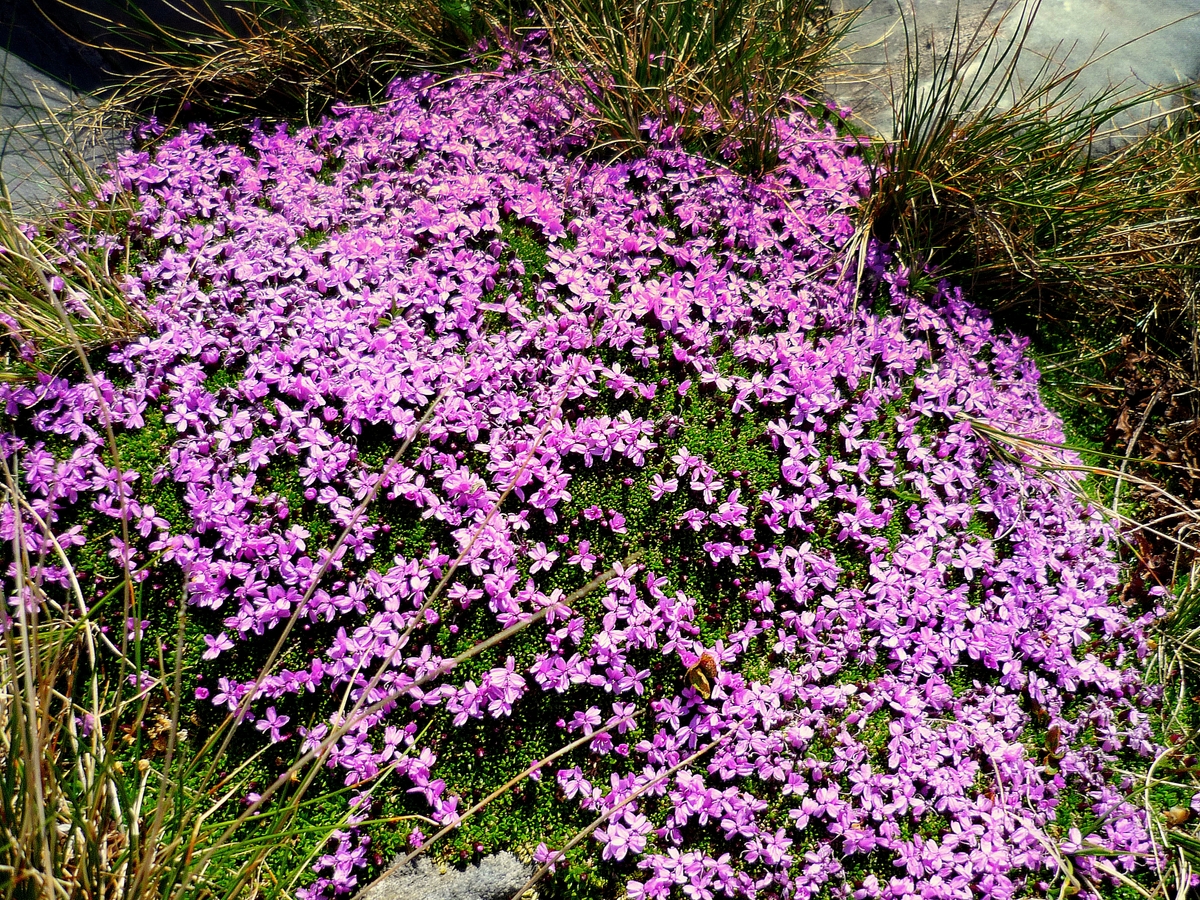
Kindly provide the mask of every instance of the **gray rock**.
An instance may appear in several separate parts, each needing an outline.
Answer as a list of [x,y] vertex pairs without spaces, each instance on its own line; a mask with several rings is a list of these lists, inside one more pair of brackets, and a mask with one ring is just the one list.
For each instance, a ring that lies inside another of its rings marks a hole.
[[67,186],[79,182],[82,172],[93,172],[116,158],[117,153],[125,147],[124,137],[117,131],[84,124],[81,114],[87,106],[87,98],[32,66],[16,55],[0,49],[0,177],[11,198],[15,212],[22,216],[34,215],[59,199]]
[[[877,0],[838,0],[842,10],[862,9],[853,33],[844,45],[844,63],[832,78],[829,90],[838,101],[852,107],[859,125],[884,137],[892,134],[891,93],[902,89],[907,53],[915,45],[924,75],[935,54],[947,52],[957,15],[962,40],[976,34],[981,39],[997,29],[1002,45],[1032,17],[1016,79],[1026,84],[1047,60],[1071,69],[1093,59],[1074,84],[1082,98],[1114,86],[1130,97],[1151,87],[1182,87],[1194,84],[1200,73],[1200,0],[1041,0]],[[1116,126],[1128,133],[1136,133],[1179,106],[1181,98],[1133,109]]]
[[[79,181],[77,170],[94,171],[111,162],[125,145],[122,129],[100,126],[84,113],[93,105],[89,97],[139,70],[138,63],[110,45],[138,46],[138,39],[128,38],[129,27],[144,17],[147,22],[186,31],[195,29],[185,4],[161,0],[0,0],[0,173],[19,216],[32,216],[61,198],[65,186]],[[228,0],[205,0],[195,6],[206,14],[233,19]]]
[[470,865],[464,869],[438,867],[424,857],[375,881],[358,894],[355,900],[506,900],[525,884],[534,871],[532,866],[522,863],[511,853],[503,851],[483,858],[477,865]]

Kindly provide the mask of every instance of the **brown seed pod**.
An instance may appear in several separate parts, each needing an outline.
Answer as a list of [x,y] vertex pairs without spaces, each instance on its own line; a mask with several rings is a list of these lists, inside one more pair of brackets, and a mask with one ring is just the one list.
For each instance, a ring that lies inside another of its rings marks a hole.
[[[1051,766],[1065,755],[1064,751],[1060,748],[1061,738],[1061,732],[1059,726],[1055,725],[1049,728],[1047,732],[1045,744],[1045,761],[1047,766]],[[1048,769],[1048,774],[1051,774]]]
[[712,688],[718,677],[718,670],[715,657],[706,650],[697,661],[687,671],[688,680],[698,693],[706,700],[711,696]]
[[1032,701],[1032,711],[1035,722],[1039,725],[1045,725],[1049,720],[1049,713],[1036,701]]
[[1184,807],[1174,807],[1164,812],[1164,816],[1166,823],[1169,827],[1177,827],[1182,825],[1189,821],[1192,817],[1192,810]]

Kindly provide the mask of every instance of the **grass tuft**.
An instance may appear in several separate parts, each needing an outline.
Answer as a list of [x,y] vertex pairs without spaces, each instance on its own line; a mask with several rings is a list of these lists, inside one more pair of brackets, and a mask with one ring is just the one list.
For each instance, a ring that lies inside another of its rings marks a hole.
[[[1046,60],[1030,67],[1024,49],[1037,8],[1034,2],[1006,31],[970,32],[955,23],[946,50],[926,57],[906,19],[907,61],[902,87],[893,94],[894,140],[873,146],[874,169],[870,196],[861,210],[860,233],[889,241],[913,272],[913,282],[931,285],[941,276],[963,285],[973,302],[992,310],[999,325],[1029,336],[1043,373],[1043,396],[1060,411],[1079,456],[1067,461],[1061,451],[996,433],[991,436],[1111,516],[1126,539],[1127,581],[1117,602],[1150,615],[1160,603],[1167,611],[1149,651],[1147,678],[1164,690],[1163,704],[1150,723],[1164,751],[1148,772],[1134,778],[1161,846],[1172,850],[1159,872],[1164,896],[1185,896],[1191,874],[1200,868],[1200,811],[1190,804],[1200,793],[1200,590],[1200,541],[1200,314],[1200,132],[1191,89],[1157,89],[1125,96],[1116,88],[1085,97],[1080,76],[1096,59],[1071,69]],[[1119,134],[1116,125],[1148,106],[1175,109],[1161,123],[1138,134]]]
[[776,164],[779,147],[773,122],[799,97],[815,95],[836,45],[849,30],[855,16],[834,14],[825,0],[639,0],[630,4],[611,0],[563,0],[536,3],[557,56],[569,75],[589,91],[600,127],[601,145],[627,151],[645,145],[650,121],[658,123],[688,148],[725,161],[736,159],[740,168],[750,172],[770,171]]
[[916,271],[931,269],[971,287],[973,297],[1001,310],[1037,302],[1041,307],[1101,293],[1114,308],[1156,295],[1179,294],[1180,280],[1195,273],[1200,220],[1195,203],[1200,186],[1196,130],[1190,108],[1178,113],[1170,124],[1113,149],[1115,121],[1147,102],[1167,102],[1177,91],[1161,88],[1122,98],[1117,87],[1084,97],[1078,78],[1095,59],[1070,70],[1046,60],[1029,76],[1018,66],[1036,11],[1035,5],[1005,40],[998,24],[990,35],[964,34],[955,22],[947,51],[932,60],[929,80],[923,80],[920,44],[910,33],[906,75],[901,93],[893,96],[894,138],[880,154],[864,219],[875,235],[894,242]]
[[[0,381],[10,381],[56,370],[73,357],[75,338],[86,353],[136,336],[144,330],[144,319],[123,295],[119,284],[128,263],[129,246],[111,237],[91,242],[86,235],[113,235],[125,232],[121,225],[132,213],[127,201],[103,202],[93,199],[96,193],[79,188],[57,211],[34,223],[21,221],[14,213],[12,201],[5,189],[0,200],[0,299]],[[74,337],[64,323],[68,317],[74,329]]]
[[103,49],[124,58],[136,73],[110,92],[97,113],[103,118],[124,120],[154,115],[166,124],[197,119],[217,127],[261,116],[313,123],[335,102],[378,102],[396,75],[419,69],[449,68],[482,51],[482,43],[498,31],[511,29],[516,12],[508,0],[253,0],[228,5],[212,0],[182,0],[170,6],[175,16],[152,15],[136,5],[110,6],[107,12],[90,14],[110,35]]

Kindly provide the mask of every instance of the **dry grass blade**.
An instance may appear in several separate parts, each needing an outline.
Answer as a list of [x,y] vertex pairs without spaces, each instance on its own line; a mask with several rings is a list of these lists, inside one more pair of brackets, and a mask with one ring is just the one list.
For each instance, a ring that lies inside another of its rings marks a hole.
[[154,18],[135,7],[112,7],[107,15],[80,8],[111,34],[103,50],[124,57],[137,73],[109,94],[95,115],[105,121],[126,121],[152,114],[165,122],[199,117],[215,127],[260,115],[312,122],[334,102],[380,100],[389,82],[402,71],[452,66],[478,51],[480,41],[513,24],[511,7],[501,0],[482,0],[478,3],[417,0],[254,0],[229,5],[209,0],[181,0],[168,6],[176,13],[170,25],[163,16]]
[[[1200,526],[1200,510],[1183,498],[1174,495],[1158,481],[1131,474],[1125,469],[1131,457],[1112,455],[1121,465],[1115,468],[1085,463],[1080,458],[1081,449],[1015,433],[980,420],[964,417],[974,431],[989,441],[997,457],[1047,478],[1057,487],[1074,495],[1083,505],[1103,514],[1116,521],[1126,537],[1143,532],[1174,542],[1190,552],[1200,554],[1200,547],[1186,539],[1187,527],[1176,527],[1173,534],[1160,530],[1151,522],[1140,521],[1130,516],[1114,501],[1102,505],[1088,488],[1086,477],[1112,480],[1114,496],[1118,494],[1121,483],[1132,483],[1154,494],[1175,510],[1175,516],[1183,519],[1195,526]],[[1156,463],[1163,469],[1173,468],[1171,463]]]

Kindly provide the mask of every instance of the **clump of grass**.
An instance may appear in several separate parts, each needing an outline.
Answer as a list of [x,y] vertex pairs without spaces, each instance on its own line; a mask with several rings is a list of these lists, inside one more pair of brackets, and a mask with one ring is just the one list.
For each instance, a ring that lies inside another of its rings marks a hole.
[[[1087,64],[1069,69],[1044,60],[1030,75],[1021,60],[1036,4],[1006,38],[953,29],[946,52],[926,60],[910,34],[905,84],[893,97],[895,139],[877,152],[871,194],[861,213],[861,230],[892,242],[918,279],[945,276],[967,287],[973,300],[993,310],[1001,323],[1033,337],[1035,353],[1055,358],[1050,388],[1064,399],[1067,419],[1094,418],[1093,438],[1111,450],[1194,466],[1186,423],[1197,418],[1195,386],[1200,380],[1200,345],[1196,299],[1200,285],[1200,131],[1186,91],[1156,89],[1124,97],[1115,89],[1084,97],[1078,81]],[[1118,143],[1114,124],[1144,105],[1178,106],[1162,124]],[[1194,472],[1171,488],[1186,495],[1195,492]]]
[[[24,222],[13,212],[13,203],[5,189],[0,200],[0,326],[0,380],[12,380],[55,369],[71,357],[76,339],[86,352],[138,335],[144,328],[143,318],[122,294],[119,282],[128,261],[128,246],[111,237],[98,244],[91,244],[82,236],[92,234],[119,235],[131,212],[128,201],[100,202],[86,199],[96,194],[80,187],[53,213],[35,222]],[[68,318],[75,336],[63,323]]]
[[[1046,61],[1024,82],[1019,62],[1035,8],[1007,38],[953,32],[947,52],[933,59],[927,81],[916,42],[911,40],[905,88],[894,99],[895,139],[878,157],[870,200],[862,209],[863,230],[892,241],[920,279],[936,273],[969,286],[973,300],[995,311],[1001,324],[1032,337],[1036,354],[1049,358],[1047,385],[1067,419],[1086,423],[1089,438],[1109,452],[1182,465],[1165,476],[1173,494],[1192,497],[1196,488],[1196,422],[1200,360],[1196,298],[1200,293],[1200,134],[1193,111],[1185,105],[1160,126],[1113,147],[1113,122],[1147,103],[1164,104],[1175,99],[1169,90],[1154,90],[1123,98],[1113,89],[1088,98],[1076,87],[1083,68],[1065,69]],[[1165,470],[1140,470],[1143,477],[1162,480]]]
[[[231,715],[207,741],[195,740],[186,727],[189,705],[184,699],[184,641],[188,620],[186,603],[178,603],[174,641],[154,640],[139,619],[143,612],[136,570],[127,559],[116,587],[93,604],[86,603],[71,556],[21,490],[16,453],[4,459],[0,495],[15,521],[9,561],[15,574],[15,595],[1,598],[13,613],[4,623],[0,670],[0,862],[5,898],[109,897],[170,898],[199,892],[230,897],[231,887],[248,881],[269,896],[280,873],[262,865],[273,845],[261,843],[261,830],[287,841],[300,803],[276,805],[270,811],[244,810],[241,801],[249,792],[249,765],[222,772],[215,742],[237,725]],[[65,595],[38,577],[39,558],[56,557],[70,587]],[[104,622],[135,623],[112,631],[100,625]],[[30,530],[42,540],[30,542]]]
[[[111,897],[162,900],[192,896],[280,896],[293,888],[326,838],[349,818],[338,791],[325,791],[316,822],[312,799],[304,799],[338,735],[300,758],[262,794],[254,793],[257,755],[237,759],[226,752],[245,716],[236,710],[206,736],[191,737],[185,721],[195,719],[185,698],[188,622],[186,591],[153,609],[144,600],[146,578],[157,559],[138,567],[131,552],[121,553],[114,588],[88,603],[73,558],[70,541],[61,540],[21,489],[20,446],[11,443],[0,461],[0,499],[12,532],[4,569],[12,579],[12,597],[0,586],[2,648],[0,652],[0,863],[5,898]],[[77,318],[56,295],[62,289],[48,283],[59,328],[95,392],[114,473],[123,471],[118,443],[104,393],[88,361]],[[118,473],[121,546],[130,547],[131,491]],[[168,620],[175,609],[174,631],[152,630],[142,614]],[[40,267],[46,259],[31,249],[23,264]],[[47,578],[46,559],[54,559],[62,576]]]
[[[11,136],[19,159],[14,186],[0,175],[0,380],[10,380],[54,370],[71,356],[76,338],[86,352],[137,335],[145,328],[141,315],[125,301],[119,285],[129,263],[129,245],[116,236],[128,234],[125,224],[134,213],[134,203],[125,197],[102,198],[99,183],[90,163],[109,142],[105,133],[93,131],[81,120],[90,102],[85,97],[74,109],[66,96],[47,96],[9,79],[3,71],[0,81],[19,111]],[[64,324],[68,320],[74,329],[74,338]],[[93,243],[89,237],[104,235]]]
[[1018,68],[1036,8],[1003,40],[998,29],[984,38],[953,28],[947,52],[933,59],[928,80],[922,78],[922,58],[916,41],[910,39],[905,81],[894,101],[894,139],[880,155],[863,218],[876,235],[893,241],[914,269],[935,268],[940,274],[971,285],[974,297],[1003,308],[1104,294],[1110,304],[1178,293],[1180,276],[1194,270],[1200,220],[1194,202],[1200,187],[1200,171],[1195,164],[1197,144],[1186,113],[1170,128],[1155,130],[1116,149],[1108,149],[1115,119],[1149,101],[1166,101],[1173,92],[1161,89],[1121,98],[1116,88],[1086,97],[1077,83],[1091,61],[1071,70],[1046,61],[1027,77]]
[[106,50],[122,54],[142,73],[125,81],[103,107],[102,115],[154,115],[173,122],[180,114],[217,124],[266,114],[311,122],[335,100],[377,101],[396,73],[421,68],[449,68],[483,52],[484,43],[498,35],[546,28],[560,67],[591,89],[601,128],[601,142],[620,147],[645,147],[648,119],[676,129],[684,144],[715,156],[736,157],[742,169],[762,172],[776,165],[778,149],[774,121],[796,97],[818,95],[822,72],[855,16],[832,12],[826,0],[649,0],[632,4],[598,0],[527,4],[513,0],[252,0],[231,10],[200,0],[179,6],[183,26],[163,24],[135,8],[101,16],[113,36]]
[[[1193,527],[1198,458],[1194,448],[1200,384],[1200,203],[1200,130],[1186,91],[1159,88],[1124,97],[1117,88],[1084,97],[1079,78],[1091,61],[1070,69],[1045,60],[1028,73],[1023,49],[1038,6],[1034,3],[1003,39],[998,24],[990,34],[968,33],[954,25],[946,51],[927,60],[910,33],[904,86],[893,95],[894,139],[876,152],[871,193],[860,214],[860,231],[890,241],[918,283],[944,277],[965,285],[973,301],[994,311],[1000,324],[1032,337],[1034,354],[1043,361],[1047,394],[1079,437],[1114,460],[1111,467],[1131,476],[1128,498],[1147,522],[1165,515],[1163,543],[1141,555],[1159,559]],[[1165,105],[1186,101],[1155,128],[1115,141],[1115,122],[1147,104]],[[1171,584],[1170,566],[1155,565],[1158,581]]]
[[632,4],[606,0],[567,0],[536,3],[557,57],[567,72],[590,90],[604,145],[627,149],[645,146],[648,120],[674,130],[683,145],[720,157],[736,157],[742,169],[760,173],[776,165],[778,145],[774,122],[798,96],[814,96],[837,43],[849,29],[855,16],[834,14],[825,0],[641,0]]
[[92,14],[111,32],[105,50],[123,56],[137,73],[109,94],[100,112],[110,117],[155,115],[166,122],[182,116],[220,125],[263,115],[312,122],[335,101],[378,101],[391,80],[401,71],[451,66],[480,51],[480,42],[513,22],[514,5],[505,0],[255,0],[230,6],[203,0],[185,1],[174,7],[175,21],[153,16],[136,6]]

